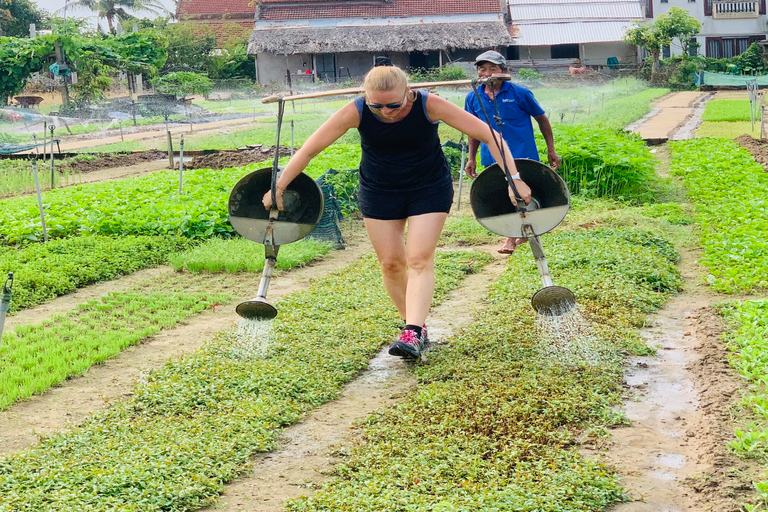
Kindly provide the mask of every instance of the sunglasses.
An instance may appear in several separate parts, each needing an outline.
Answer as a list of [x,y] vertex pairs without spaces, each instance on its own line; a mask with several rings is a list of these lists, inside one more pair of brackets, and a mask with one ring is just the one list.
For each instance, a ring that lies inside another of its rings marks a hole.
[[397,103],[380,104],[372,103],[365,103],[370,109],[379,110],[384,108],[393,109],[397,109],[401,108],[406,101],[408,90],[406,90],[405,94],[402,101]]

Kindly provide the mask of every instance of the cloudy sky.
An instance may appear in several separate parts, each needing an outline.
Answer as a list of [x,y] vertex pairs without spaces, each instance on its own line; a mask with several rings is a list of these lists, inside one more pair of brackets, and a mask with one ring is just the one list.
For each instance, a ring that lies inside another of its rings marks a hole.
[[[63,8],[65,4],[65,0],[30,0],[39,7],[53,13],[58,10]],[[75,9],[71,8],[72,0],[70,0],[70,6],[67,10],[67,16],[73,16],[83,18],[95,17],[93,13],[87,9],[81,8]],[[155,0],[157,1],[171,11],[175,10],[175,5],[173,0]],[[142,17],[150,17],[150,13],[145,12],[138,14]]]

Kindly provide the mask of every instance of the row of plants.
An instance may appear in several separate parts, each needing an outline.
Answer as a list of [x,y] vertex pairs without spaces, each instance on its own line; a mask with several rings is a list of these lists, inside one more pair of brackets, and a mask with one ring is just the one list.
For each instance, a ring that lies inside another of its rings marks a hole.
[[13,299],[10,305],[10,311],[15,312],[46,302],[58,296],[64,295],[86,285],[109,280],[167,262],[169,255],[183,251],[192,244],[190,239],[178,237],[138,236],[84,236],[65,239],[52,240],[45,244],[32,244],[21,248],[0,246],[0,275],[5,276],[9,271],[14,273]]
[[[131,511],[192,510],[216,501],[224,484],[250,467],[250,455],[272,449],[281,428],[299,420],[307,411],[340,395],[342,386],[360,372],[385,341],[393,337],[402,323],[380,284],[378,262],[369,255],[277,303],[281,314],[269,326],[273,328],[267,339],[252,339],[236,330],[220,334],[199,351],[168,362],[164,368],[150,373],[134,390],[129,398],[93,415],[79,427],[44,439],[38,446],[0,459],[0,510],[15,512],[49,510],[71,511],[122,510]],[[492,258],[478,252],[439,252],[436,263],[436,304],[459,285],[464,276]],[[234,350],[238,347],[269,342],[265,351]]]
[[756,163],[749,153],[734,142],[721,139],[697,139],[670,142],[671,156],[670,173],[682,177],[689,194],[695,204],[703,254],[699,261],[708,269],[707,282],[716,290],[723,293],[753,292],[768,289],[768,243],[763,235],[768,229],[768,208],[764,199],[768,193],[768,176],[762,166]]
[[[208,238],[212,236],[233,234],[233,229],[227,221],[227,201],[231,189],[240,177],[256,167],[220,170],[198,169],[184,171],[184,194],[178,195],[178,173],[170,170],[156,172],[149,175],[116,181],[81,185],[46,192],[44,202],[48,235],[52,238],[63,238],[81,234],[118,235],[173,235],[191,238]],[[42,240],[42,230],[36,198],[31,196],[3,200],[0,204],[0,243],[17,244]]]
[[580,316],[553,327],[565,336],[548,336],[527,302],[538,286],[534,260],[524,254],[509,260],[509,267],[493,287],[476,322],[454,335],[448,344],[429,353],[430,364],[414,369],[420,385],[400,404],[372,415],[363,425],[362,441],[343,457],[333,472],[334,478],[317,493],[288,503],[290,511],[349,510],[438,510],[597,511],[625,498],[610,469],[579,454],[580,447],[606,435],[606,428],[627,423],[615,406],[622,399],[622,355],[649,353],[636,332],[647,313],[661,306],[682,284],[674,264],[678,256],[671,242],[653,233],[634,229],[591,229],[546,235],[550,266],[560,283],[576,292]]
[[[565,181],[571,193],[591,197],[609,197],[643,202],[653,200],[654,196],[653,185],[656,181],[655,172],[655,160],[639,135],[611,129],[586,126],[574,126],[554,125],[554,132],[557,150],[562,159],[562,165],[558,171]],[[542,141],[539,146],[544,153],[540,157],[546,162],[546,146]]]
[[[0,409],[75,375],[164,329],[169,329],[209,307],[230,302],[237,293],[247,293],[253,283],[247,279],[233,283],[223,282],[212,272],[251,272],[258,275],[264,267],[264,252],[261,245],[239,238],[227,240],[214,239],[186,251],[177,252],[172,258],[177,270],[188,270],[199,276],[182,273],[165,274],[142,281],[121,292],[113,292],[103,298],[82,303],[72,312],[56,315],[42,322],[16,326],[14,331],[4,333],[0,353]],[[304,265],[325,255],[331,249],[331,244],[307,239],[281,247],[278,269],[288,269]],[[23,308],[30,290],[26,272],[17,274],[20,282],[14,286],[12,304],[15,310]],[[106,280],[115,277],[124,266],[117,255],[111,261],[106,258],[102,255],[100,268]],[[62,282],[77,276],[80,265],[75,261],[71,266],[63,265],[59,275],[51,271]],[[78,245],[81,252],[93,251],[94,247],[87,242]],[[79,258],[76,253],[61,253],[64,258]],[[190,243],[182,240],[175,249],[180,250]],[[39,281],[44,282],[51,277],[41,272]],[[136,252],[140,253],[143,247],[135,246]],[[144,236],[145,242],[154,241]]]
[[[748,381],[748,388],[743,394],[741,405],[751,412],[750,420],[743,428],[735,430],[735,438],[728,445],[736,453],[746,458],[757,460],[764,468],[768,459],[768,428],[765,423],[768,418],[768,398],[765,387],[768,380],[768,347],[765,342],[768,338],[768,300],[749,300],[747,301],[736,301],[720,306],[719,311],[726,320],[727,331],[724,335],[727,347],[732,353],[729,358],[730,364]],[[765,512],[768,508],[768,474],[764,473],[761,478],[752,482],[757,495],[755,501],[744,505],[745,512]]]

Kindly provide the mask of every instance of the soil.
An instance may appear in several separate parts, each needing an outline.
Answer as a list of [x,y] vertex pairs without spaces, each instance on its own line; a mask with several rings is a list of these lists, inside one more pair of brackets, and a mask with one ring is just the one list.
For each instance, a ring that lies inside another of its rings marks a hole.
[[664,308],[650,318],[647,326],[641,333],[647,344],[657,349],[657,355],[628,358],[624,381],[628,393],[623,409],[632,427],[613,429],[604,457],[607,462],[617,468],[631,501],[611,508],[610,512],[649,512],[653,511],[688,512],[741,512],[743,504],[752,501],[754,494],[751,481],[758,478],[761,469],[755,463],[739,458],[728,450],[727,443],[734,438],[733,431],[744,425],[744,411],[734,415],[739,407],[741,379],[728,364],[721,338],[723,331],[722,321],[711,305],[720,299],[701,285],[703,281],[695,262],[698,253],[683,251],[680,267],[686,281],[685,290],[668,302]]
[[763,166],[768,173],[768,141],[756,139],[746,133],[734,139],[739,145],[749,151],[757,162]]
[[[684,252],[680,267],[686,282],[685,290],[674,298],[659,312],[649,317],[642,335],[658,351],[655,356],[629,357],[625,374],[626,399],[622,407],[632,426],[612,430],[609,441],[584,448],[585,455],[600,458],[617,470],[631,501],[611,508],[611,512],[737,512],[742,504],[754,501],[753,482],[759,469],[750,461],[738,458],[726,449],[735,429],[750,419],[739,406],[740,392],[746,385],[729,366],[721,338],[722,324],[712,305],[725,298],[705,288],[696,262],[697,252]],[[254,458],[253,472],[227,486],[220,502],[211,509],[268,511],[281,510],[282,500],[308,493],[316,486],[356,437],[355,422],[379,407],[395,404],[413,384],[413,376],[401,361],[382,354],[370,362],[369,369],[347,386],[342,397],[311,412],[303,421],[284,431],[279,449]],[[162,366],[167,359],[195,350],[215,332],[231,328],[237,320],[233,306],[248,295],[200,314],[178,328],[163,332],[43,394],[0,411],[0,454],[8,454],[36,444],[39,437],[79,424],[89,415],[130,394],[134,384],[146,371]],[[463,286],[430,317],[430,338],[449,343],[451,333],[472,318],[472,309],[503,268],[504,258],[495,253],[496,246],[483,248],[497,258],[483,273],[469,276]],[[270,285],[270,299],[306,287],[310,282],[372,250],[363,233],[347,236],[347,251],[335,251],[318,263],[282,274]],[[85,288],[74,294],[8,318],[6,327],[45,319],[73,308],[79,303],[173,271],[161,268],[147,270],[112,282]],[[232,160],[238,152],[219,153],[200,167],[243,165]],[[764,155],[761,163],[768,161],[764,144],[741,136],[738,143]],[[259,276],[231,276],[219,278],[238,280],[240,286],[256,290]],[[244,157],[257,158],[261,152],[269,160],[271,151],[256,150]],[[95,178],[104,177],[109,170],[85,171]],[[158,162],[123,167],[136,170]]]
[[118,167],[124,167],[136,165],[145,162],[157,161],[166,158],[168,153],[156,150],[152,150],[122,155],[106,155],[94,160],[70,161],[61,166],[60,171],[68,169],[72,172],[87,173],[105,169],[110,169]]
[[[273,160],[275,155],[275,146],[268,146],[257,145],[249,149],[233,151],[220,151],[194,157],[185,167],[189,169],[205,168],[218,169],[241,166],[249,164]],[[291,152],[290,148],[281,145],[279,152],[280,156],[290,156]]]

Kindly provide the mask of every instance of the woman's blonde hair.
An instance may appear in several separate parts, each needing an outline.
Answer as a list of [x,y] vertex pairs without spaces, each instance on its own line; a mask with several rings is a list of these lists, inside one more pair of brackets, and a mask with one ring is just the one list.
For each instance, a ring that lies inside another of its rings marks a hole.
[[389,91],[400,87],[407,88],[408,84],[408,78],[405,72],[400,68],[393,66],[379,66],[371,69],[365,76],[363,85],[366,92],[373,91]]

